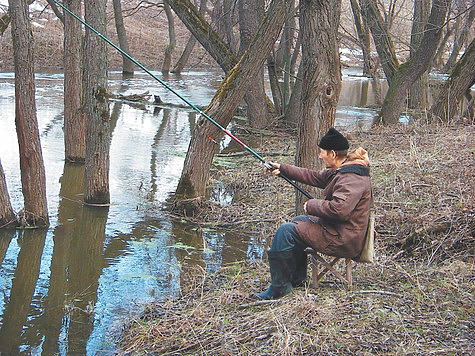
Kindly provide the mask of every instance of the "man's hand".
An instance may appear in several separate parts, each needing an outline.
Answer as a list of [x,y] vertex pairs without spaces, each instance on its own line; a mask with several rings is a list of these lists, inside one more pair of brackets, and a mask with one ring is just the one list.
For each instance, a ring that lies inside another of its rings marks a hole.
[[268,162],[276,169],[272,170],[268,168],[267,167],[267,171],[275,175],[279,175],[280,173],[280,164],[278,163],[272,162]]

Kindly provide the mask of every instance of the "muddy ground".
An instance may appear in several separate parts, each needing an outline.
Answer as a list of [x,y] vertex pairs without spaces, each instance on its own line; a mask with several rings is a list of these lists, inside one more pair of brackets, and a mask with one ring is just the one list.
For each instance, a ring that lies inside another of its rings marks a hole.
[[[376,128],[369,132],[348,132],[351,147],[360,145],[369,150],[377,214],[376,262],[372,264],[356,264],[353,274],[354,285],[351,291],[330,275],[317,289],[309,286],[300,288],[280,300],[269,303],[257,303],[248,296],[266,288],[270,280],[266,260],[256,263],[245,261],[224,266],[216,275],[208,275],[200,267],[184,268],[181,298],[150,304],[143,315],[126,326],[121,342],[123,354],[200,355],[313,355],[382,354],[386,355],[427,354],[455,355],[474,353],[474,274],[473,142],[474,126],[460,124],[443,126],[419,124]],[[291,220],[295,213],[293,188],[282,180],[267,175],[250,155],[229,154],[216,157],[210,185],[222,184],[236,195],[231,205],[223,206],[200,200],[195,201],[196,214],[185,218],[191,223],[206,227],[221,226],[256,234],[268,246],[275,230],[282,222]],[[292,163],[295,150],[295,138],[292,132],[281,130],[276,133],[244,129],[238,134],[243,138],[259,135],[261,139],[259,152],[275,161]],[[180,216],[180,210],[176,205],[171,214]]]

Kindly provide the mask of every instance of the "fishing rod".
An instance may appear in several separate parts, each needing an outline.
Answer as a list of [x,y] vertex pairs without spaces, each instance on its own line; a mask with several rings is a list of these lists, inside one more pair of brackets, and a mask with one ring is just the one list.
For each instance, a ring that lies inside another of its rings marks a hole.
[[[144,66],[98,31],[79,17],[60,2],[56,0],[52,0],[65,11],[74,18],[80,22],[90,30],[126,57],[165,87],[202,116],[204,117],[254,156],[261,161],[268,170],[272,171],[276,169],[273,165],[244,143],[235,136],[228,130],[222,126],[212,118],[172,88],[165,82],[156,76]],[[289,178],[279,172],[278,176],[284,179],[300,192],[311,200],[313,197]]]

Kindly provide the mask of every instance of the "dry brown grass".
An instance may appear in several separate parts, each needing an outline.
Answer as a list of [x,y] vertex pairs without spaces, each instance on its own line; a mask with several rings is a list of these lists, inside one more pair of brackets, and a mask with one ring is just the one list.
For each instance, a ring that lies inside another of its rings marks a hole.
[[[473,126],[447,126],[437,127],[422,125],[378,128],[370,132],[353,132],[350,137],[351,145],[361,145],[369,150],[372,161],[372,173],[377,209],[377,262],[372,265],[358,264],[354,270],[354,288],[351,292],[331,278],[317,289],[302,288],[272,304],[256,304],[248,296],[267,287],[269,280],[267,264],[263,262],[251,265],[245,262],[225,266],[215,275],[207,275],[198,267],[183,270],[181,298],[150,305],[143,317],[132,322],[123,334],[123,354],[255,355],[414,354],[469,354],[474,352],[474,288],[475,274],[473,256]],[[235,202],[225,206],[197,201],[196,215],[185,219],[204,225],[238,228],[255,232],[268,242],[280,222],[291,219],[293,212],[293,188],[281,180],[267,176],[254,158],[244,154],[230,159],[218,158],[213,173],[213,184],[235,192]],[[279,162],[291,162],[294,148],[290,137],[284,132],[273,136],[261,135],[264,154]]]

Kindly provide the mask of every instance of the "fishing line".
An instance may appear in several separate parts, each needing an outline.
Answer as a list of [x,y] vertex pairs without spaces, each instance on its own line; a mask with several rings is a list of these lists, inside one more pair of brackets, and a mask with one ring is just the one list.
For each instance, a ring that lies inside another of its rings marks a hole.
[[[172,88],[165,82],[156,76],[144,66],[98,31],[79,17],[60,2],[56,0],[52,0],[66,12],[85,26],[131,61],[174,94],[198,113],[204,117],[249,152],[263,163],[267,169],[272,171],[276,169],[273,165],[244,143],[235,136],[228,130],[222,126],[212,118],[197,107]],[[289,178],[279,172],[278,176],[284,179],[300,192],[310,199],[314,198],[309,193],[304,190]]]

